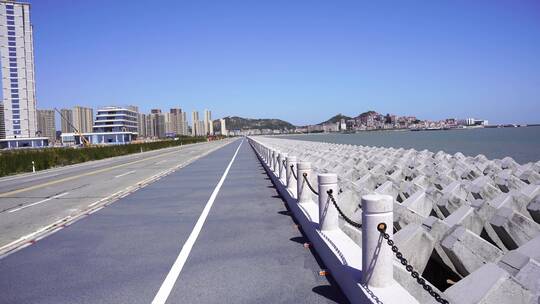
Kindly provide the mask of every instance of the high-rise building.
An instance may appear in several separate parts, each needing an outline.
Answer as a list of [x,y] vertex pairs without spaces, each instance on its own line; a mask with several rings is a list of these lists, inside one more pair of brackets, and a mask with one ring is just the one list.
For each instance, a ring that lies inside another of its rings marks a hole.
[[199,119],[199,115],[197,111],[193,111],[192,114],[192,136],[199,136],[201,132],[200,131],[199,126],[200,128]]
[[151,127],[152,133],[152,137],[164,138],[166,133],[165,115],[163,115],[160,109],[151,109],[150,120]]
[[211,111],[209,110],[205,110],[204,125],[204,135],[213,135],[213,124],[211,116]]
[[154,137],[155,132],[153,127],[152,120],[152,114],[146,114],[145,117],[145,123],[146,133],[146,137]]
[[186,136],[189,135],[189,130],[188,123],[187,114],[186,112],[182,112],[182,132],[181,134]]
[[198,134],[196,135],[201,136],[205,136],[204,130],[205,126],[204,121],[197,121],[197,130]]
[[37,110],[37,120],[38,124],[37,131],[41,136],[49,138],[49,142],[55,141],[56,135],[55,114],[55,110]]
[[61,116],[60,114],[61,124],[61,132],[64,133],[73,133],[74,131],[72,126],[73,124],[73,111],[70,109],[62,109],[60,110]]
[[93,109],[79,106],[75,106],[74,108],[73,106],[73,125],[79,132],[83,133],[92,132],[93,128]]
[[226,126],[226,120],[224,119],[220,119],[220,122],[221,126],[220,124],[221,135],[227,136],[228,134],[228,132]]
[[0,0],[0,50],[2,73],[2,85],[3,93],[5,138],[10,139],[35,137],[37,129],[34,69],[33,34],[30,19],[30,5],[26,3],[21,3],[10,1]]
[[0,102],[0,139],[5,139],[5,133],[4,116],[4,107],[2,102]]
[[146,137],[148,136],[146,120],[147,115],[143,113],[138,113],[138,131],[139,137]]
[[185,130],[185,124],[184,119],[185,115],[180,108],[171,108],[170,111],[169,116],[169,121],[171,133],[173,133],[177,135],[187,135],[187,133]]

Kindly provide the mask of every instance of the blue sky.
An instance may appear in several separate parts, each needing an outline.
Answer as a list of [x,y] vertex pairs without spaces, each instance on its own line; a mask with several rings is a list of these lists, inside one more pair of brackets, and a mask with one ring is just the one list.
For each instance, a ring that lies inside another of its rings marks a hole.
[[67,107],[78,104],[95,107],[118,104],[135,104],[145,111],[155,107],[165,109],[178,106],[187,111],[212,109],[214,119],[231,115],[256,118],[280,118],[295,124],[317,123],[338,112],[354,116],[366,110],[418,116],[423,119],[463,118],[470,117],[489,119],[491,123],[540,123],[540,1],[293,1],[289,0],[255,1],[168,1],[40,0],[32,2],[38,108]]

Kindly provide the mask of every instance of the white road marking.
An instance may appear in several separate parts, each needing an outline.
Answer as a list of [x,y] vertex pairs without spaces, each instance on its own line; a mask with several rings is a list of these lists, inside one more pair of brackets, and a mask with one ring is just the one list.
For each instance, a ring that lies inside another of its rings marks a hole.
[[118,191],[110,195],[95,202],[88,205],[88,207],[93,207],[93,206],[98,204],[113,197],[118,194],[122,192],[123,192],[123,190],[119,190],[121,191]]
[[161,164],[169,160],[167,159],[163,160],[162,160],[155,163],[156,165]]
[[113,178],[117,178],[122,177],[127,175],[132,174],[136,172],[134,169],[133,171],[130,171],[116,176]]
[[26,205],[24,205],[18,208],[13,209],[8,211],[8,213],[11,213],[19,211],[23,209],[24,209],[49,201],[53,199],[59,198],[68,194],[69,194],[69,192],[66,192],[59,194],[40,201],[36,202]]
[[164,304],[167,300],[175,284],[195,242],[199,235],[211,208],[224,182],[233,163],[244,140],[242,139],[225,171],[222,176],[211,195],[203,210],[192,231],[187,240],[184,244],[178,256],[155,297],[152,302],[152,304]]

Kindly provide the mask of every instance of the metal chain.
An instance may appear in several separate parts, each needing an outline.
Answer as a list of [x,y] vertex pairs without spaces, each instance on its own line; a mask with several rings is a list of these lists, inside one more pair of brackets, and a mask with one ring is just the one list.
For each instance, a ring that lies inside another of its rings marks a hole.
[[293,176],[295,179],[295,180],[299,180],[298,179],[295,173],[294,166],[295,165],[291,165],[290,168],[291,168],[291,172]]
[[345,215],[337,204],[335,199],[333,196],[333,190],[331,189],[330,188],[327,192],[327,193],[333,204],[337,210],[339,214],[343,217],[345,221],[354,227],[359,229],[363,226],[361,224],[353,221]]
[[319,195],[319,193],[312,187],[307,178],[307,173],[303,173],[303,177],[309,188],[314,194]]
[[402,253],[401,253],[396,245],[394,245],[394,241],[390,239],[389,233],[386,233],[386,229],[387,227],[385,223],[379,223],[377,226],[377,230],[381,233],[383,237],[391,248],[397,258],[409,273],[411,274],[412,278],[416,279],[417,283],[422,286],[424,290],[428,292],[436,301],[440,303],[449,304],[447,300],[442,298],[436,291],[434,291],[432,287],[426,283],[426,281],[422,278],[418,272],[414,270],[413,266],[404,258]]

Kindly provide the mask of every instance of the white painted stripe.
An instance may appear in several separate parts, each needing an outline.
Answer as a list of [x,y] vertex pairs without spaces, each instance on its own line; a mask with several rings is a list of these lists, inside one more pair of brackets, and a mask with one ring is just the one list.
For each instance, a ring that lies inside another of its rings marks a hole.
[[122,192],[124,190],[119,190],[121,191],[118,191],[110,195],[95,202],[88,205],[88,207],[93,207],[93,206],[98,204],[113,197],[118,194]]
[[129,171],[125,173],[123,173],[114,177],[114,178],[118,178],[124,176],[135,173],[135,170],[131,171]]
[[155,163],[156,165],[161,164],[169,160],[167,159],[163,160],[162,160]]
[[132,174],[136,172],[134,169],[133,171],[129,171],[125,173],[115,176],[114,178],[117,178],[122,177],[127,175]]
[[152,304],[164,304],[167,300],[175,284],[195,242],[199,235],[211,208],[224,182],[233,163],[244,140],[242,139],[225,171],[222,176],[211,195],[192,231],[187,240],[184,244],[178,256],[155,297],[152,302]]
[[43,200],[26,205],[24,205],[18,208],[13,209],[8,211],[8,213],[11,213],[19,211],[36,205],[41,204],[45,202],[49,201],[53,199],[59,198],[68,194],[69,194],[69,192],[65,192],[48,198]]

